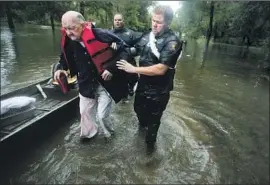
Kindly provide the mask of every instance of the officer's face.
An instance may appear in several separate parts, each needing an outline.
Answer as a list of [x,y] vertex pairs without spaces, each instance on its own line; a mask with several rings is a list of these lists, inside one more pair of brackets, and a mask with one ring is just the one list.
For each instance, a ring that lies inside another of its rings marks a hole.
[[154,34],[155,35],[156,35],[161,32],[163,31],[166,26],[166,24],[164,20],[164,16],[161,14],[157,14],[153,13],[152,16],[152,31]]
[[114,16],[114,27],[117,28],[122,28],[124,24],[123,21],[123,19],[121,15],[118,14]]
[[62,21],[62,27],[64,28],[67,35],[71,40],[80,40],[83,28],[83,25],[79,23],[68,17],[67,18],[63,18]]

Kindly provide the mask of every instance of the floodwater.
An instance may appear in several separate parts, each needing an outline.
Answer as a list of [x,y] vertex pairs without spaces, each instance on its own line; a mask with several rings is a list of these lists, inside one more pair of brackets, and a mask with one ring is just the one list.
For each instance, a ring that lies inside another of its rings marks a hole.
[[[130,102],[126,104],[120,103],[114,106],[112,117],[115,124],[116,134],[112,141],[106,144],[100,135],[88,143],[80,143],[79,138],[79,118],[75,118],[56,131],[29,152],[28,156],[18,160],[10,172],[0,178],[6,183],[28,183],[43,184],[47,183],[64,184],[103,183],[118,184],[137,183],[165,184],[173,183],[177,184],[218,183],[255,183],[260,184],[269,182],[269,82],[264,79],[260,78],[260,72],[255,66],[256,60],[244,61],[230,55],[230,51],[225,52],[214,47],[210,49],[209,58],[204,69],[199,70],[199,58],[202,47],[190,42],[183,53],[181,60],[178,62],[174,89],[171,93],[171,98],[162,118],[162,123],[158,133],[157,150],[153,156],[147,156],[145,152],[144,138],[138,133],[137,120],[133,110],[133,97],[130,98]],[[5,27],[1,27],[1,94],[26,85],[40,79],[50,76],[50,65],[58,60],[60,48],[60,33],[53,34],[49,27],[40,26],[24,25],[12,33]]]

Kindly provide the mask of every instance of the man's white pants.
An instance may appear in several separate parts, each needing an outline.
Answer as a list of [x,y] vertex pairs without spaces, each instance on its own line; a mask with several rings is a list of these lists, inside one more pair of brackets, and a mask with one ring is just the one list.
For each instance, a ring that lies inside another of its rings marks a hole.
[[91,99],[83,96],[79,93],[80,102],[79,106],[80,106],[81,121],[80,124],[81,128],[81,132],[80,136],[83,138],[90,138],[94,136],[98,132],[98,128],[97,121],[99,122],[99,125],[104,133],[105,137],[109,137],[111,136],[110,132],[106,129],[106,126],[109,130],[113,131],[112,124],[110,119],[110,115],[112,107],[112,99],[111,97],[101,85],[99,85],[96,94],[95,99]]

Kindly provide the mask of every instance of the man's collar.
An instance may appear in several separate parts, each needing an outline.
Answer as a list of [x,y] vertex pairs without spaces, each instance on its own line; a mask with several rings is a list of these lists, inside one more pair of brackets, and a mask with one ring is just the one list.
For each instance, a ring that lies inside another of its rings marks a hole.
[[114,28],[114,32],[122,32],[126,30],[126,28],[124,27],[120,28]]

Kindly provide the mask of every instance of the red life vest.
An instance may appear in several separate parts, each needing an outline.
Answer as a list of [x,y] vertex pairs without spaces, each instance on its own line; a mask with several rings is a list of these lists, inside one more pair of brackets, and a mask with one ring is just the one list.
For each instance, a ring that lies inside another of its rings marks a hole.
[[[97,40],[96,41],[95,35],[94,35],[90,26],[86,25],[83,30],[81,38],[85,46],[87,51],[91,58],[99,73],[101,73],[104,71],[103,64],[104,64],[110,60],[112,58],[113,58],[114,51],[110,46],[108,43],[103,43]],[[66,40],[66,33],[64,29],[61,29],[62,33],[61,46],[67,65],[70,66],[67,59],[64,48]]]

